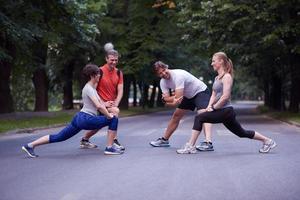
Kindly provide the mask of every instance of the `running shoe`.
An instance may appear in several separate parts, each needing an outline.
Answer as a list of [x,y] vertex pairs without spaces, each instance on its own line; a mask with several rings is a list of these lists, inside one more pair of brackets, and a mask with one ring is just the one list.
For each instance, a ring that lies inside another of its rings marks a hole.
[[90,149],[97,148],[97,145],[90,142],[89,140],[85,139],[82,138],[81,142],[80,143],[80,148],[85,149]]
[[193,154],[197,153],[196,147],[190,144],[191,143],[186,143],[184,147],[181,149],[176,150],[177,153],[180,154]]
[[114,139],[114,143],[115,147],[116,147],[121,150],[124,151],[125,149],[125,147],[119,143],[118,139]]
[[196,148],[198,151],[214,151],[213,144],[211,142],[203,141],[205,142],[201,142],[200,145],[197,145]]
[[105,151],[104,152],[105,155],[119,155],[124,153],[124,151],[121,151],[121,150],[117,148],[113,145],[112,147],[106,147]]
[[23,152],[24,151],[32,158],[38,157],[39,156],[35,154],[34,149],[34,148],[29,147],[27,144],[23,146],[22,147]]
[[274,140],[270,139],[269,141],[263,144],[262,148],[259,149],[259,152],[262,153],[268,153],[269,151],[277,146],[276,142]]
[[155,141],[151,141],[150,144],[151,146],[156,147],[169,147],[170,146],[169,141],[164,139],[165,138],[160,137],[162,138],[159,138]]

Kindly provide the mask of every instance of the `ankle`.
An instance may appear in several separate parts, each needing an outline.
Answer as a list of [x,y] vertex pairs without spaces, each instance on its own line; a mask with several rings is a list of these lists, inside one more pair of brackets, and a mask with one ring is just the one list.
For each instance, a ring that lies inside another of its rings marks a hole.
[[34,148],[35,147],[31,144],[33,143],[29,143],[26,145],[30,148]]

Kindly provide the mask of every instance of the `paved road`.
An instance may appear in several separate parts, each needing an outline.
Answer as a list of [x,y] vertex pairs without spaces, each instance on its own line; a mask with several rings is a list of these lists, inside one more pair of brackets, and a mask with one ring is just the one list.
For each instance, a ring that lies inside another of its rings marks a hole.
[[[248,128],[263,132],[277,141],[278,147],[270,154],[259,154],[258,150],[261,145],[257,142],[245,139],[240,139],[230,133],[221,125],[213,126],[215,151],[199,153],[195,155],[176,155],[175,150],[184,144],[189,136],[193,120],[192,113],[184,119],[171,141],[172,147],[168,148],[153,148],[148,145],[149,141],[160,136],[164,130],[170,117],[171,112],[164,112],[141,116],[131,117],[121,119],[119,138],[127,147],[126,153],[121,156],[107,156],[103,155],[106,138],[103,130],[93,139],[101,148],[90,150],[84,150],[77,148],[82,132],[66,142],[41,147],[35,150],[41,156],[36,159],[30,159],[20,151],[20,146],[24,143],[48,133],[49,129],[33,134],[23,134],[4,136],[0,137],[0,200],[79,200],[83,199],[98,200],[139,200],[175,200],[179,199],[194,200],[208,199],[237,200],[300,200],[300,128],[292,126],[257,115],[252,111],[255,105],[245,104],[238,104],[239,120]],[[56,128],[49,131],[54,132],[60,129]]]

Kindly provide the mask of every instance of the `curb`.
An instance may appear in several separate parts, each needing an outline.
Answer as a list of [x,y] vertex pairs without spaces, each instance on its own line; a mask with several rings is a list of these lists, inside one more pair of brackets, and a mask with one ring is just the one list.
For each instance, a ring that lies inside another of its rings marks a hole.
[[15,134],[31,133],[32,133],[38,130],[44,130],[54,128],[62,127],[66,125],[67,124],[56,124],[54,125],[47,126],[41,127],[29,128],[19,129],[11,130],[3,133],[4,135]]
[[275,120],[285,123],[290,125],[295,126],[300,128],[300,123],[294,121],[290,121],[282,119],[276,118],[266,114],[264,114],[264,116],[272,119]]
[[[18,129],[12,130],[5,132],[1,133],[0,136],[1,138],[1,134],[5,135],[16,134],[30,133],[34,133],[36,131],[40,130],[44,130],[53,128],[57,128],[62,127],[67,125],[69,123],[66,123],[62,124],[56,124],[47,126],[39,127],[30,128]],[[155,112],[146,112],[142,113],[129,115],[121,116],[118,118],[126,118],[131,117],[144,115],[153,113],[157,113]],[[169,110],[161,110],[156,112],[162,112],[167,111]]]

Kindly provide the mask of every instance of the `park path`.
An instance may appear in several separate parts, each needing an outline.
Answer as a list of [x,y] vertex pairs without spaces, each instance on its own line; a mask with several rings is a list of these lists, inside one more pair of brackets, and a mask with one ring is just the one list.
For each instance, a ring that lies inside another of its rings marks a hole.
[[238,118],[245,127],[259,131],[275,139],[279,146],[272,152],[268,154],[259,154],[260,143],[246,139],[240,139],[230,133],[221,124],[213,125],[214,152],[201,152],[195,155],[177,155],[175,150],[183,145],[189,136],[193,121],[193,112],[186,116],[181,122],[180,126],[171,140],[171,148],[151,148],[148,142],[161,136],[171,115],[171,111],[160,112],[146,115],[123,118],[120,121],[119,138],[126,147],[126,153],[121,156],[107,156],[103,155],[106,138],[104,129],[91,140],[99,145],[99,149],[83,150],[78,148],[82,132],[65,142],[41,147],[35,150],[41,156],[36,159],[31,159],[21,152],[21,145],[45,134],[56,132],[62,128],[42,130],[32,134],[13,134],[0,137],[0,200],[28,199],[33,200],[57,200],[114,199],[131,200],[135,199],[150,200],[175,200],[179,199],[194,200],[208,199],[237,200],[255,200],[259,199],[270,200],[300,200],[300,128],[283,123],[257,114],[254,109],[256,105],[240,103],[235,105],[239,114]]

